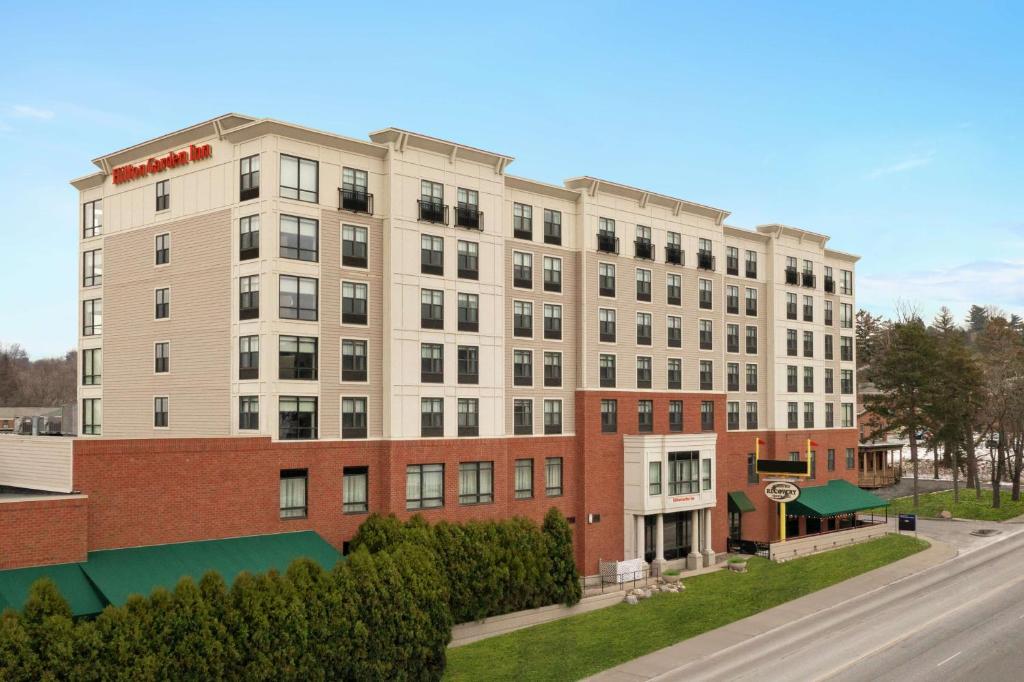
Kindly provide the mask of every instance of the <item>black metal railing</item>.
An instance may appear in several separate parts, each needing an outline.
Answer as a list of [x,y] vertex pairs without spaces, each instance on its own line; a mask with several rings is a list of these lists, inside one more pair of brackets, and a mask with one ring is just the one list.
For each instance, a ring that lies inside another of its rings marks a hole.
[[727,541],[727,550],[729,553],[742,554],[769,558],[769,544],[764,542],[745,540],[740,540],[729,538]]
[[467,204],[459,204],[456,208],[456,226],[483,231],[483,224],[484,214],[476,206]]
[[421,199],[417,201],[419,210],[419,220],[427,222],[438,223],[448,225],[448,213],[449,207],[443,203]]
[[799,273],[795,268],[791,268],[787,267],[785,270],[785,283],[788,285],[797,285],[799,282]]
[[634,241],[635,249],[635,257],[643,259],[654,260],[655,248],[651,241],[646,239],[638,239]]
[[710,252],[702,251],[698,251],[697,262],[697,268],[712,271],[716,270],[716,259]]
[[601,252],[619,254],[619,238],[612,235],[601,233],[597,233],[597,250]]
[[344,188],[339,188],[339,206],[341,209],[355,212],[373,214],[373,194],[369,193],[362,189],[354,188]]
[[644,568],[614,576],[604,575],[581,576],[580,579],[583,595],[587,596],[612,592],[628,590],[647,585],[654,577],[649,566]]
[[816,277],[813,273],[804,272],[802,275],[802,286],[812,288],[816,286]]
[[683,265],[683,251],[679,246],[670,244],[665,246],[665,262],[669,264]]
[[824,289],[826,293],[835,293],[835,282],[832,277],[826,276],[824,280]]

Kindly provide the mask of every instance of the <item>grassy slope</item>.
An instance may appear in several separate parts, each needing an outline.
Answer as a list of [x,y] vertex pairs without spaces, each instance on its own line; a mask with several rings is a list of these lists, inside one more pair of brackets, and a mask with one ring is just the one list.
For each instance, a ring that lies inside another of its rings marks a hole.
[[[1024,514],[1024,500],[1016,502],[1011,500],[1009,491],[1004,490],[1001,495],[1001,505],[999,509],[991,508],[992,494],[990,486],[983,486],[981,498],[977,499],[974,489],[965,490],[961,488],[959,504],[953,505],[953,491],[947,491],[919,495],[919,506],[917,512],[921,517],[938,517],[943,510],[950,510],[955,518],[1001,521]],[[891,500],[890,515],[914,512],[912,496]]]
[[913,554],[928,546],[925,542],[906,536],[890,535],[882,539],[780,564],[757,558],[750,559],[746,575],[723,570],[685,580],[686,592],[659,594],[634,606],[623,604],[537,626],[449,650],[446,680],[559,680],[578,679],[772,607]]

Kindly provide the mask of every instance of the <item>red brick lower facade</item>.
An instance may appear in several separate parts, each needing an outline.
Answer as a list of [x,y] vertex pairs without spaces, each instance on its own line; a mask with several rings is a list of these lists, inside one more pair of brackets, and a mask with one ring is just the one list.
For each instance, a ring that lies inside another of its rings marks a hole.
[[[74,449],[74,487],[85,496],[75,519],[67,520],[68,509],[22,518],[17,525],[25,531],[9,539],[11,525],[0,517],[0,547],[29,535],[51,537],[57,526],[80,539],[63,554],[40,547],[14,552],[2,567],[83,560],[85,551],[312,529],[340,549],[368,515],[343,513],[343,468],[368,467],[369,510],[406,518],[415,513],[406,509],[406,465],[445,463],[445,506],[420,512],[430,521],[526,517],[539,521],[550,507],[558,507],[573,523],[578,566],[586,574],[596,573],[599,559],[621,559],[624,555],[623,435],[637,433],[637,400],[654,401],[654,434],[668,433],[668,400],[684,400],[683,433],[700,433],[700,401],[714,401],[716,419],[717,505],[712,516],[712,548],[724,553],[728,534],[727,492],[742,490],[755,502],[756,511],[743,515],[743,539],[768,541],[778,536],[777,508],[763,497],[760,484],[748,482],[747,459],[757,436],[766,441],[761,457],[785,458],[790,451],[805,451],[807,437],[817,444],[817,485],[836,477],[856,483],[856,469],[847,469],[845,451],[858,445],[856,429],[780,432],[725,431],[725,396],[716,394],[587,391],[576,393],[576,435],[488,439],[429,439],[402,441],[335,441],[275,442],[267,438],[107,440],[78,439]],[[493,461],[494,503],[459,505],[459,462]],[[308,471],[307,517],[282,520],[279,508],[279,477],[284,469],[304,469]],[[516,500],[514,490],[515,459],[533,458],[533,498]],[[545,491],[545,460],[550,457],[562,458],[562,495],[550,496]],[[601,432],[600,400],[618,400],[618,427],[615,433]],[[826,452],[835,450],[835,469],[829,471]]]
[[0,502],[0,569],[79,562],[85,561],[88,547],[88,501],[85,497],[77,495],[34,499],[20,499]]

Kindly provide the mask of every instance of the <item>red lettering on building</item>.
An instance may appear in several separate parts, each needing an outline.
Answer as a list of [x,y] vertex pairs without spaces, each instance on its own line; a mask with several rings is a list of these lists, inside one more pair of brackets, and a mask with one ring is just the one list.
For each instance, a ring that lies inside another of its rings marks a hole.
[[189,163],[207,159],[212,157],[212,146],[209,144],[199,145],[190,145],[189,149],[177,152],[171,152],[162,157],[151,157],[147,162],[140,164],[129,164],[113,168],[113,183],[117,185],[143,177],[153,173],[157,173]]

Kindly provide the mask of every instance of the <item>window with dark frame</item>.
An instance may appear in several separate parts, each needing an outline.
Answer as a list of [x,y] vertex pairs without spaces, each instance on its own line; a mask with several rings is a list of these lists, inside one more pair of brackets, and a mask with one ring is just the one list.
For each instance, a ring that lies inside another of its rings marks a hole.
[[515,435],[532,435],[533,431],[533,401],[530,399],[513,399],[513,423]]
[[307,517],[308,511],[308,471],[304,469],[286,469],[280,471],[279,500],[279,515],[281,519],[303,519]]
[[102,349],[98,348],[82,349],[82,385],[86,386],[95,385],[101,385],[102,381]]
[[459,398],[457,407],[458,429],[458,437],[475,437],[479,435],[479,400],[476,398]]
[[280,197],[314,203],[318,203],[318,175],[319,165],[317,161],[293,156],[286,154],[280,154]]
[[682,348],[682,318],[678,316],[668,316],[667,321],[667,345],[672,348]]
[[443,383],[444,365],[444,348],[443,344],[433,343],[421,343],[421,383]]
[[557,257],[547,256],[543,256],[543,269],[544,289],[545,291],[558,293],[562,291],[562,259]]
[[444,464],[417,464],[407,466],[406,497],[406,506],[408,510],[434,508],[442,507],[444,503]]
[[365,439],[367,435],[367,399],[363,397],[350,397],[346,396],[341,399],[341,438],[346,439]]
[[521,239],[532,240],[532,206],[514,202],[513,205],[513,237]]
[[529,253],[514,251],[512,255],[513,257],[513,286],[519,288],[525,288],[529,289],[533,287],[532,274],[533,255]]
[[91,238],[102,234],[103,214],[102,199],[92,201],[83,203],[83,238]]
[[649,313],[638,312],[636,316],[636,343],[639,345],[645,345],[649,346],[653,344],[652,335],[652,315]]
[[544,387],[558,387],[562,386],[562,352],[556,352],[544,351]]
[[699,390],[713,390],[713,363],[709,360],[701,360],[699,363]]
[[239,320],[256,319],[259,317],[259,275],[252,275],[239,277]]
[[681,305],[682,279],[680,275],[669,273],[666,278],[667,302],[670,305]]
[[758,389],[758,372],[756,364],[748,363],[746,366],[746,388],[747,392],[756,392]]
[[154,373],[169,373],[169,342],[159,342],[154,345]]
[[514,336],[521,337],[532,338],[533,334],[533,306],[532,302],[524,301],[513,301],[513,324]]
[[102,427],[102,408],[101,399],[95,398],[90,399],[83,399],[82,414],[82,430],[84,435],[101,435]]
[[699,308],[704,309],[713,309],[713,286],[711,280],[701,279],[698,282],[699,304]]
[[533,459],[516,459],[515,464],[514,489],[514,499],[531,499],[533,496]]
[[544,209],[544,242],[548,244],[561,245],[562,241],[562,215],[560,211],[548,209]]
[[550,340],[560,340],[562,337],[562,306],[557,304],[544,304],[544,338]]
[[598,267],[599,289],[599,296],[615,297],[616,293],[616,280],[615,265],[606,263],[599,263]]
[[479,350],[477,346],[469,346],[463,345],[458,347],[457,351],[458,357],[458,375],[457,379],[459,384],[477,384],[479,381],[479,369],[478,360]]
[[102,299],[88,299],[83,302],[83,313],[82,317],[83,321],[83,336],[89,336],[100,335],[102,332]]
[[444,433],[444,404],[442,398],[421,398],[421,437],[441,437]]
[[158,212],[169,209],[170,195],[169,184],[169,180],[163,180],[157,182],[155,186],[156,192],[155,196],[156,200],[155,210]]
[[701,429],[706,432],[715,430],[714,402],[710,401],[702,401],[700,409],[701,421]]
[[239,430],[259,430],[259,396],[253,395],[239,396],[239,419],[238,426]]
[[745,349],[747,354],[757,354],[757,328],[754,326],[746,326],[746,340]]
[[424,234],[421,237],[421,265],[420,270],[422,274],[437,275],[443,276],[444,272],[443,264],[444,260],[444,253],[443,249],[444,241],[441,237]]
[[343,467],[343,513],[351,514],[368,512],[368,467],[361,466],[357,467]]
[[668,407],[668,413],[669,431],[675,433],[683,432],[683,402],[679,400],[670,400]]
[[727,430],[733,431],[740,429],[739,406],[739,401],[727,401]]
[[257,198],[259,197],[260,180],[260,156],[257,154],[240,159],[240,186],[239,201],[244,201]]
[[279,396],[279,439],[284,440],[307,440],[318,439],[318,401],[317,397],[293,396]]
[[740,383],[739,378],[739,363],[729,362],[731,363],[727,363],[727,391],[735,392],[739,390]]
[[170,293],[169,288],[163,288],[155,290],[155,319],[169,319]]
[[478,191],[461,188],[457,188],[456,226],[471,229],[483,230],[483,212],[479,210],[479,195]]
[[318,320],[318,279],[312,278],[280,275],[279,280],[279,318],[284,319],[314,321]]
[[636,269],[636,300],[649,303],[652,299],[652,274],[650,270],[644,269]]
[[279,340],[279,380],[316,380],[318,376],[318,339],[314,337],[305,337],[280,335]]
[[613,399],[603,399],[600,406],[601,412],[601,431],[604,433],[615,433],[617,430],[617,400]]
[[444,323],[444,292],[441,290],[425,289],[421,289],[421,328],[428,329],[443,329]]
[[563,495],[563,458],[559,457],[550,457],[545,460],[546,482],[546,495],[549,497],[555,497]]
[[616,356],[609,354],[601,354],[599,357],[599,367],[600,387],[605,388],[614,388],[616,385]]
[[533,374],[532,351],[518,349],[513,351],[513,384],[516,386],[533,386]]
[[281,214],[280,219],[280,244],[279,257],[310,262],[318,262],[319,234],[319,221],[309,218]]
[[751,401],[746,403],[746,428],[749,430],[758,429],[758,407],[756,402]]
[[257,214],[250,216],[246,216],[239,219],[239,260],[249,260],[259,257],[260,245],[260,216]]
[[342,267],[368,268],[368,231],[365,226],[342,225]]
[[169,425],[169,398],[164,396],[154,398],[154,428],[167,428]]
[[711,320],[699,320],[699,348],[702,350],[713,350],[713,325]]
[[682,386],[682,358],[669,358],[667,361],[667,386],[669,390],[681,390]]
[[636,387],[639,389],[647,389],[652,387],[652,358],[649,356],[638,356],[636,359]]
[[368,293],[368,285],[364,283],[342,281],[342,324],[367,325]]
[[341,209],[362,213],[373,213],[372,195],[368,193],[368,171],[344,167],[342,175],[341,202]]
[[342,339],[342,358],[341,375],[342,381],[366,382],[367,378],[367,341],[355,339]]
[[653,401],[649,400],[639,400],[637,403],[637,414],[638,424],[637,428],[640,433],[653,432]]
[[463,462],[459,464],[459,504],[484,504],[493,502],[493,462],[487,461]]
[[239,336],[239,380],[257,379],[259,376],[259,337],[255,335]]
[[544,399],[544,431],[545,435],[557,435],[562,433],[563,426],[562,417],[562,400],[558,399]]
[[616,311],[612,309],[599,308],[599,338],[601,342],[609,342],[614,343],[616,340]]
[[457,298],[458,310],[457,308],[458,326],[458,330],[462,331],[475,332],[479,331],[479,294],[458,293]]
[[477,280],[479,276],[479,243],[459,240],[457,244],[457,274],[459,278]]
[[169,232],[155,236],[155,265],[161,265],[168,264],[170,260],[170,237]]
[[83,253],[83,287],[90,287],[102,284],[103,270],[103,260],[102,249],[89,250]]
[[745,314],[748,316],[757,316],[757,290],[752,288],[745,288]]
[[443,184],[421,179],[421,195],[418,202],[419,210],[419,220],[426,222],[438,223],[448,225],[447,207],[444,203],[444,188]]

